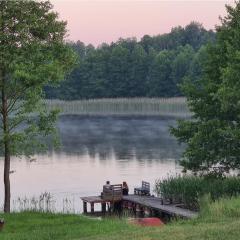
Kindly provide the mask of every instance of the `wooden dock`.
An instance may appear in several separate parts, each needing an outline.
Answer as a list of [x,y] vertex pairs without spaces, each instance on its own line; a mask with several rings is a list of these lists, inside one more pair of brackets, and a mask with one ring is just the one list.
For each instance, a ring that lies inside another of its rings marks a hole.
[[[81,198],[83,202],[83,210],[84,214],[88,214],[87,209],[87,203],[89,203],[91,207],[91,214],[95,215],[94,204],[101,204],[102,209],[102,214],[105,214],[107,211],[106,207],[108,203],[111,207],[110,211],[113,210],[112,208],[116,202],[121,203],[123,208],[123,209],[130,206],[130,209],[134,212],[141,211],[143,214],[146,209],[147,211],[154,213],[158,213],[170,216],[171,217],[177,217],[190,219],[198,217],[198,213],[187,209],[182,208],[174,204],[162,204],[162,200],[159,198],[150,196],[134,195],[129,195],[125,196],[122,196],[122,197],[121,201],[117,201],[105,200],[100,197],[102,196],[97,196],[83,197]],[[153,215],[155,214],[150,214]]]
[[153,210],[164,213],[168,215],[178,217],[191,219],[192,218],[196,218],[198,215],[198,213],[193,211],[187,210],[189,209],[184,209],[173,204],[162,204],[162,200],[159,198],[150,196],[132,195],[126,195],[128,196],[123,196],[123,198],[122,200],[126,202],[129,202],[135,205],[139,205],[141,207],[145,207],[150,209]]
[[89,203],[91,207],[91,214],[94,214],[95,212],[94,208],[94,204],[100,203],[101,204],[101,208],[103,215],[106,211],[106,206],[109,201],[104,200],[100,197],[102,196],[90,196],[88,197],[81,197],[81,199],[83,202],[83,210],[84,214],[85,214],[89,213],[87,211],[87,203]]
[[104,185],[103,187],[103,191],[101,194],[101,196],[97,196],[81,197],[81,199],[83,202],[83,210],[84,214],[87,214],[88,213],[87,208],[87,204],[89,203],[91,207],[91,214],[94,214],[95,212],[94,207],[95,203],[100,203],[102,208],[102,213],[105,214],[107,209],[106,208],[108,204],[109,208],[108,210],[111,211],[114,207],[115,202],[120,203],[122,200],[122,184],[115,184],[113,185],[108,185],[110,186]]

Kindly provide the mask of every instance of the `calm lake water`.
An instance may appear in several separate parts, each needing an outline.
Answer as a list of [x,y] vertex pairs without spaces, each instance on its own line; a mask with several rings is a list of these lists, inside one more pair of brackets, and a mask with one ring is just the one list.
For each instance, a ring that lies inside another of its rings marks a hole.
[[[51,151],[45,154],[38,154],[34,156],[35,162],[25,158],[19,159],[16,158],[12,159],[11,170],[15,171],[11,176],[11,188],[13,201],[19,197],[24,198],[38,197],[42,192],[50,192],[56,202],[56,207],[58,211],[62,211],[63,207],[63,199],[68,198],[71,202],[72,206],[76,212],[81,211],[82,204],[80,200],[80,196],[99,195],[105,180],[109,180],[113,183],[120,183],[127,180],[131,192],[135,186],[140,185],[142,179],[151,182],[152,189],[156,179],[163,178],[169,174],[173,175],[181,171],[178,161],[182,152],[183,148],[179,146],[174,138],[170,136],[168,130],[170,126],[175,124],[175,120],[170,120],[158,118],[130,117],[93,117],[65,116],[60,118],[58,124],[62,145],[59,150]],[[3,201],[3,181],[0,181],[0,200],[1,206]],[[3,180],[3,160],[0,158],[0,176]]]

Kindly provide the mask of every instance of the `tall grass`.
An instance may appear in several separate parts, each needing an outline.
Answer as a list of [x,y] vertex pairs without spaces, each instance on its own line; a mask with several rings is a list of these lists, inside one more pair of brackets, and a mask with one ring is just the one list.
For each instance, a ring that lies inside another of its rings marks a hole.
[[41,194],[37,197],[34,196],[30,198],[24,197],[23,198],[19,197],[15,200],[13,200],[13,209],[11,209],[15,212],[29,211],[44,212],[55,212],[55,202],[53,197],[50,193],[46,192]]
[[229,198],[221,198],[213,202],[211,200],[209,196],[205,195],[202,199],[200,204],[201,206],[201,210],[199,216],[199,218],[207,220],[210,220],[214,221],[226,218],[231,218],[232,220],[238,218],[240,218],[240,198],[235,197]]
[[62,199],[62,204],[59,204],[61,205],[57,207],[57,202],[52,194],[48,192],[44,192],[38,196],[34,196],[29,198],[27,197],[19,197],[13,201],[11,210],[14,212],[20,212],[27,211],[36,212],[53,213],[57,213],[57,212],[66,214],[66,213],[70,214],[76,213],[75,204],[74,199],[72,199],[66,198]]
[[44,100],[49,110],[56,108],[60,108],[61,114],[68,114],[91,115],[126,115],[159,116],[182,117],[187,117],[191,116],[186,103],[186,99],[182,97],[176,98],[132,98],[100,99],[81,100],[75,101],[47,100]]
[[177,176],[175,177],[170,177],[166,179],[162,180],[157,180],[155,184],[155,192],[165,200],[175,203],[182,204],[186,207],[191,209],[198,210],[200,207],[200,200],[204,195],[208,194],[212,200],[216,200],[225,197],[231,197],[240,195],[240,178],[238,177],[216,178],[218,179],[190,176]]

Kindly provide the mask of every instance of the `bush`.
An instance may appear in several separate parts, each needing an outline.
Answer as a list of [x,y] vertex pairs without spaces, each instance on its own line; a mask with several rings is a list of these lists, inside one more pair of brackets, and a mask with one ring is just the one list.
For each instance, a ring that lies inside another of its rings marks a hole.
[[214,201],[223,197],[227,197],[227,198],[236,196],[240,195],[240,177],[215,178],[210,178],[191,176],[177,176],[175,177],[169,177],[163,180],[157,180],[155,184],[155,192],[161,197],[165,200],[178,204],[183,204],[187,208],[194,210],[199,210],[200,206],[200,199],[205,195],[209,195],[212,200]]

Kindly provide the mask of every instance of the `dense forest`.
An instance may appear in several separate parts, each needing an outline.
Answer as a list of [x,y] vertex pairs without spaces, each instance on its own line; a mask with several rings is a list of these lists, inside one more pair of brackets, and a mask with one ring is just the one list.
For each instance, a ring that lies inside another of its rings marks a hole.
[[135,97],[168,97],[181,96],[179,85],[184,78],[191,77],[192,80],[201,77],[201,63],[206,56],[206,45],[210,42],[215,41],[215,32],[206,30],[200,23],[192,22],[184,28],[180,26],[172,29],[170,33],[154,36],[145,35],[139,42],[134,38],[124,39],[120,39],[116,42],[109,45],[104,43],[96,48],[91,45],[86,45],[80,41],[69,43],[79,56],[79,63],[74,70],[59,87],[45,87],[46,98],[63,99],[68,100],[98,98]]

